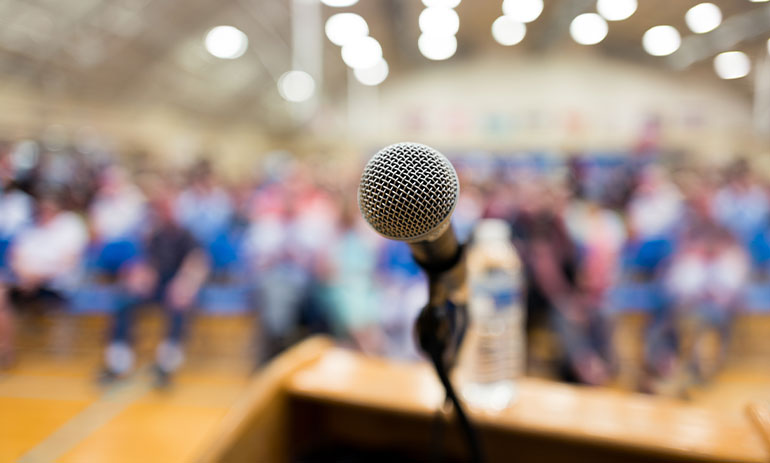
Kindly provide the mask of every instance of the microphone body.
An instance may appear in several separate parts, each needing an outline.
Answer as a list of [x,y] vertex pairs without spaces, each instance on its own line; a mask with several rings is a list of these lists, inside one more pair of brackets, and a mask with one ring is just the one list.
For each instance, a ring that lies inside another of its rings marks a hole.
[[447,270],[457,263],[461,248],[457,240],[454,231],[450,225],[437,237],[431,241],[418,241],[409,243],[410,249],[415,260],[426,272],[439,272]]

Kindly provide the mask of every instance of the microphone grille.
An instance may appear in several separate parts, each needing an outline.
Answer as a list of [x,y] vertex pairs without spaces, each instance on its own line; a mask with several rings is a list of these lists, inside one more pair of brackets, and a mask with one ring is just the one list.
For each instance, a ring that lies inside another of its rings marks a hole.
[[372,157],[365,167],[359,186],[358,199],[360,209],[367,222],[379,233],[388,238],[405,241],[430,240],[433,234],[443,231],[444,227],[456,204],[459,192],[459,183],[457,175],[451,163],[439,152],[425,145],[407,142],[386,146]]

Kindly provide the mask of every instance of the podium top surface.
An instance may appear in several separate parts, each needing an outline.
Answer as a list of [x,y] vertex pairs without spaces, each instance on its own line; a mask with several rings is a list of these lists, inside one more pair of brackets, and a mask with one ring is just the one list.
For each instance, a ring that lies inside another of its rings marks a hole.
[[[470,413],[474,421],[484,426],[495,427],[515,433],[545,436],[563,440],[586,441],[597,444],[679,457],[718,461],[768,462],[768,452],[759,434],[748,417],[706,409],[677,400],[599,388],[577,386],[530,378],[523,378],[519,381],[516,402],[502,412],[487,412],[471,409]],[[315,400],[428,417],[433,416],[443,399],[441,386],[429,365],[424,363],[402,363],[370,357],[335,347],[328,347],[316,360],[288,377],[285,385],[290,394]]]

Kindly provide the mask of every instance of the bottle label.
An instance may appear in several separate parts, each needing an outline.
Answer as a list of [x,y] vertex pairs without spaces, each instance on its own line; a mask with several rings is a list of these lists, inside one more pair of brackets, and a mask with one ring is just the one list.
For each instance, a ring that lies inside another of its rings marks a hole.
[[514,306],[518,305],[520,298],[520,292],[517,286],[517,282],[510,272],[499,270],[494,270],[488,272],[481,278],[474,282],[473,287],[473,298],[477,300],[482,299],[489,301],[485,305],[491,303],[493,312],[496,313],[507,310]]
[[509,290],[507,291],[498,291],[492,294],[493,299],[495,308],[495,311],[500,311],[505,309],[518,302],[518,292],[513,290]]

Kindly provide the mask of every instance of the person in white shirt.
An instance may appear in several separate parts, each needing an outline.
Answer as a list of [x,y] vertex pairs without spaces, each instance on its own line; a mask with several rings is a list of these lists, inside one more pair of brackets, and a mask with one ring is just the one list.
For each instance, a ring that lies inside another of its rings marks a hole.
[[737,241],[749,249],[754,238],[765,230],[770,212],[770,204],[767,193],[752,174],[750,167],[746,161],[737,161],[726,171],[727,183],[717,191],[713,198],[711,211],[717,223],[731,232]]
[[683,211],[683,200],[681,192],[670,180],[666,172],[658,166],[648,166],[642,174],[639,186],[635,190],[628,206],[628,218],[630,227],[634,235],[642,240],[651,240],[666,236],[671,233],[680,221]]
[[22,307],[34,302],[44,301],[54,305],[61,301],[76,282],[80,261],[88,240],[87,230],[81,218],[72,212],[62,210],[57,197],[48,193],[41,196],[38,202],[33,223],[19,231],[10,248],[10,274],[7,284],[0,288],[0,337],[4,338],[0,351],[0,364],[9,364],[13,348],[13,323],[10,302]]
[[203,162],[195,167],[191,175],[191,181],[188,187],[183,190],[176,200],[175,209],[176,220],[192,233],[196,240],[201,243],[204,247],[208,247],[221,233],[225,232],[232,218],[234,209],[231,198],[227,191],[220,186],[208,163]]
[[10,262],[17,290],[22,293],[28,294],[43,290],[59,292],[71,289],[84,250],[88,241],[87,229],[82,219],[73,212],[62,210],[57,199],[52,196],[44,196],[38,202],[34,224],[22,231],[12,245]]
[[652,165],[646,167],[640,175],[639,182],[627,206],[627,219],[629,232],[628,243],[632,252],[629,270],[641,276],[652,278],[673,251],[675,240],[682,226],[685,212],[682,194],[679,189],[671,180],[667,172],[660,166]]
[[89,221],[93,237],[95,255],[93,265],[98,272],[115,277],[125,264],[137,258],[139,254],[142,229],[146,222],[147,209],[145,197],[139,189],[130,179],[126,171],[118,166],[111,166],[101,174],[99,188],[88,211]]

